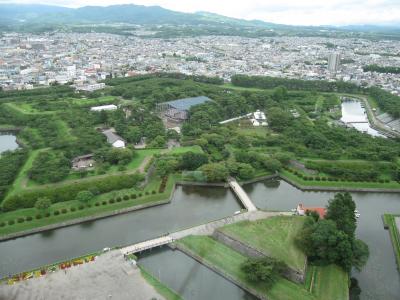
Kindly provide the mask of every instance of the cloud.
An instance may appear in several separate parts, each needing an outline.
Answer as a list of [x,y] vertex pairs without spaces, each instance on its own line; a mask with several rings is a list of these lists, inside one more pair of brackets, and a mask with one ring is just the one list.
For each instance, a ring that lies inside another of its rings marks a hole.
[[13,1],[5,0],[0,0],[0,3],[12,2],[23,3],[37,3],[59,5],[71,7],[78,7],[84,5],[107,5],[132,3],[144,5],[159,5],[169,9],[186,12],[206,11],[220,14],[232,17],[248,19],[257,19],[265,21],[285,24],[300,25],[328,25],[367,24],[381,24],[396,23],[400,24],[400,0],[326,0],[322,1],[310,0],[249,0],[245,1],[221,0],[203,0],[201,1],[195,0],[87,0],[83,1],[79,0],[17,0]]

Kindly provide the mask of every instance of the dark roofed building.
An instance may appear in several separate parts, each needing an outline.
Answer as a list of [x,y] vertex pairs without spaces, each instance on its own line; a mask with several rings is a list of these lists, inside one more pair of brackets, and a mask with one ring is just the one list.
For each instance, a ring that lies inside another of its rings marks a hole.
[[165,117],[178,121],[183,121],[188,119],[188,113],[191,107],[208,102],[212,101],[211,99],[205,96],[201,96],[197,97],[187,98],[166,102],[157,104],[157,111],[163,112]]

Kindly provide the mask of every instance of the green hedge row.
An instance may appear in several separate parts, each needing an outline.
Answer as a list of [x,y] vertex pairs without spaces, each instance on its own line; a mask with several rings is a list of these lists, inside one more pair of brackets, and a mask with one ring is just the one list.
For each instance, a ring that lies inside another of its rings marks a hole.
[[62,185],[49,188],[42,188],[27,190],[15,195],[13,195],[5,199],[2,205],[3,211],[10,211],[22,208],[29,208],[33,207],[39,198],[46,197],[50,199],[53,203],[73,200],[80,191],[96,189],[101,193],[106,193],[115,190],[119,190],[133,187],[143,180],[143,175],[139,174],[128,175],[127,173],[122,175],[118,175],[99,178],[95,178],[85,181],[79,181],[66,185]]

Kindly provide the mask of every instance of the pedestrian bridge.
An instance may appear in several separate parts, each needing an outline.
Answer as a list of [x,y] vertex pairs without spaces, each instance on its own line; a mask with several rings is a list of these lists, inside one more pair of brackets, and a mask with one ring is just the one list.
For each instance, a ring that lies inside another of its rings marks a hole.
[[257,209],[247,194],[238,183],[234,178],[229,178],[228,182],[232,190],[236,195],[242,203],[247,210],[249,212],[256,211]]
[[167,235],[168,236],[164,236],[150,240],[142,242],[126,247],[120,249],[123,255],[127,255],[132,254],[150,249],[156,247],[168,244],[172,242],[173,242],[173,238],[171,236]]

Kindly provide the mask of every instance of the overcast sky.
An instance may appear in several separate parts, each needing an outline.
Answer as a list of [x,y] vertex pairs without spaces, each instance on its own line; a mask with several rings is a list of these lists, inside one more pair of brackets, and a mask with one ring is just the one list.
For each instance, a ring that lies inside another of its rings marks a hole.
[[247,0],[243,1],[233,0],[11,0],[0,0],[0,3],[37,3],[59,5],[71,7],[77,7],[85,5],[108,5],[132,3],[146,5],[159,5],[165,8],[185,12],[208,11],[232,17],[247,19],[257,19],[269,22],[298,25],[336,25],[359,24],[389,24],[393,23],[400,24],[400,0]]

